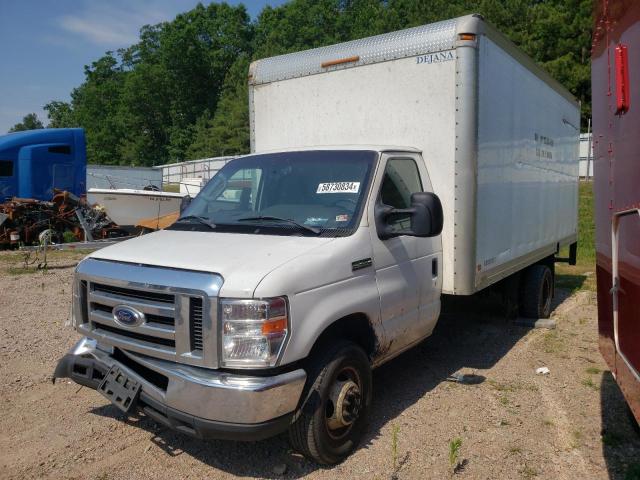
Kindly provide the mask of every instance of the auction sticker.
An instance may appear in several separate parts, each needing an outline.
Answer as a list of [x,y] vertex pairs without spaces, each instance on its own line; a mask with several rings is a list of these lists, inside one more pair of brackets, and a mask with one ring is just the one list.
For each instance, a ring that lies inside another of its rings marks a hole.
[[333,193],[359,193],[360,182],[331,182],[329,183],[319,183],[316,194]]

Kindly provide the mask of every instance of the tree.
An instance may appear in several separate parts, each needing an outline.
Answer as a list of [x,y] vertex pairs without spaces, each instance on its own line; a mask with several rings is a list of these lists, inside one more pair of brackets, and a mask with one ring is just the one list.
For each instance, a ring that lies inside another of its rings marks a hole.
[[44,109],[47,113],[49,120],[48,128],[69,128],[78,126],[74,116],[74,113],[71,104],[61,101],[52,101],[45,105]]
[[584,121],[590,114],[590,82],[591,0],[432,0],[428,2],[412,0],[292,0],[277,7],[265,7],[255,21],[251,21],[244,6],[231,6],[225,3],[199,4],[168,22],[141,27],[139,42],[116,52],[109,52],[85,68],[85,81],[72,91],[70,103],[54,101],[45,106],[52,127],[79,126],[86,130],[88,160],[93,163],[153,165],[195,158],[248,152],[249,145],[247,77],[250,60],[327,45],[429,23],[472,13],[480,13],[582,101]]
[[30,113],[23,117],[22,122],[16,124],[10,128],[9,133],[14,132],[29,130],[40,129],[44,128],[43,124],[40,120],[35,113]]
[[217,106],[216,115],[212,117],[207,110],[196,123],[194,130],[193,141],[187,151],[187,158],[192,159],[229,155],[243,154],[249,152],[249,124],[247,76],[249,61],[248,56],[240,56],[230,69],[224,84],[222,94]]

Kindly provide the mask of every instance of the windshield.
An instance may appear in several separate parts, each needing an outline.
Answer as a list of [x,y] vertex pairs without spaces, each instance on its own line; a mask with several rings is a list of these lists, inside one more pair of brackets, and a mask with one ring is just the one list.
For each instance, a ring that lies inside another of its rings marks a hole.
[[198,194],[171,229],[234,231],[246,233],[339,236],[349,235],[357,228],[377,154],[372,151],[305,151],[255,155],[236,159],[224,166]]

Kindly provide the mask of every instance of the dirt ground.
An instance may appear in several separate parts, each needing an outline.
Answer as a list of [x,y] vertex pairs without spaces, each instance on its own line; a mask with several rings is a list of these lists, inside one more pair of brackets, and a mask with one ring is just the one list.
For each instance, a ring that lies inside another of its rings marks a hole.
[[[640,438],[633,429],[621,394],[598,351],[595,296],[590,272],[564,274],[558,284],[576,291],[559,290],[553,317],[557,320],[557,330],[521,328],[495,314],[480,314],[477,307],[444,316],[431,339],[374,372],[374,409],[369,433],[357,451],[340,466],[322,469],[291,451],[284,436],[256,443],[202,442],[169,431],[147,418],[126,419],[98,393],[64,380],[52,385],[50,377],[57,361],[79,337],[65,324],[69,312],[72,269],[80,254],[54,256],[47,272],[22,271],[19,254],[1,253],[0,264],[0,478],[148,479],[212,479],[234,477],[287,478],[350,478],[573,479],[640,479]],[[456,372],[478,375],[478,384],[461,384],[446,380]],[[550,375],[536,375],[536,367],[548,366]],[[451,462],[460,466],[452,473]]]

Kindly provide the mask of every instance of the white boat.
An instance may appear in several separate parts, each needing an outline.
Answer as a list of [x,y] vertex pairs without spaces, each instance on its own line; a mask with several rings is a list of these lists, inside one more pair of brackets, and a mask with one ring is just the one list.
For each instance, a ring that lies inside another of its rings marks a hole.
[[104,208],[109,218],[122,228],[129,230],[135,230],[140,221],[164,216],[179,211],[181,202],[185,194],[159,191],[130,189],[108,189],[90,188],[87,193],[87,200],[90,205],[98,204]]

